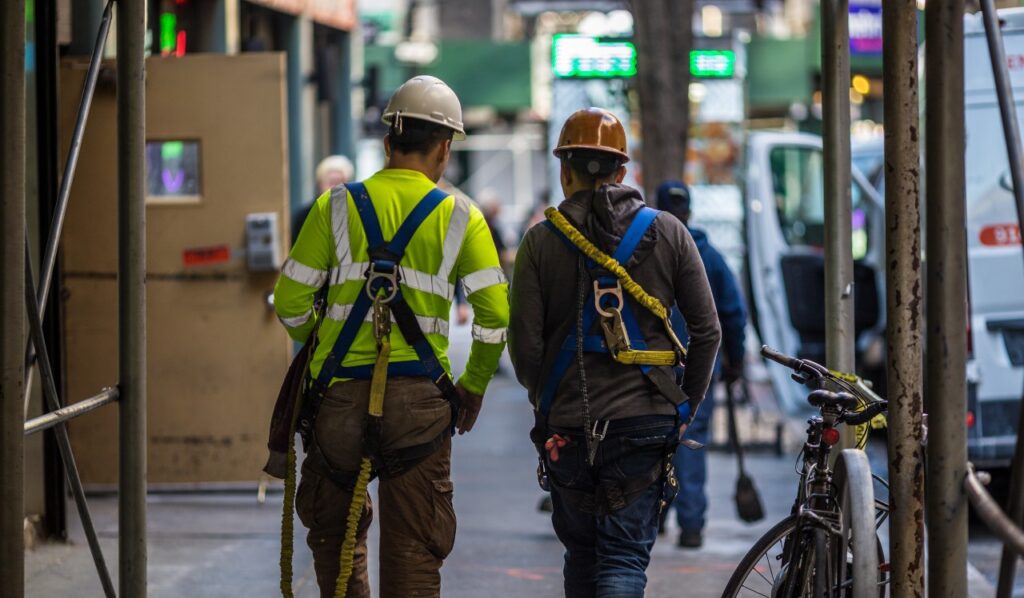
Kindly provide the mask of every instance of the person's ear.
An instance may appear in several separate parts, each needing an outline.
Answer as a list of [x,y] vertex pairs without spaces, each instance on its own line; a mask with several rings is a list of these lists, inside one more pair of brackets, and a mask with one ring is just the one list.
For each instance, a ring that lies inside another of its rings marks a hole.
[[440,144],[440,153],[438,157],[440,163],[446,162],[450,157],[451,148],[452,140],[448,139]]
[[569,186],[573,184],[572,170],[568,166],[566,162],[563,159],[560,163],[560,170],[562,181],[565,185]]
[[615,180],[616,183],[622,183],[627,172],[625,165],[620,165],[616,173]]
[[390,134],[386,134],[383,139],[383,144],[384,148],[385,158],[390,158],[391,153],[390,142]]

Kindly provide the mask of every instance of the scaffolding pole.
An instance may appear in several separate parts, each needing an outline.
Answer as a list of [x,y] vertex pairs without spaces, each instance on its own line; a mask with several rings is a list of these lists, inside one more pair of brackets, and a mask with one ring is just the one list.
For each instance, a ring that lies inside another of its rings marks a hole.
[[927,274],[926,365],[926,408],[929,415],[929,441],[927,449],[926,512],[928,535],[928,591],[932,596],[966,596],[968,509],[963,481],[967,472],[966,425],[966,323],[967,313],[965,207],[964,50],[964,0],[947,0],[943,2],[929,2],[925,11],[926,119],[926,270]]
[[3,595],[18,598],[24,595],[24,448],[22,395],[24,384],[25,312],[24,297],[25,193],[25,0],[4,0],[0,5],[0,92],[0,181],[0,309],[0,577]]
[[[825,296],[826,322],[826,364],[829,368],[851,373],[855,366],[855,347],[851,208],[851,164],[849,88],[850,84],[850,56],[848,14],[848,0],[821,0],[822,38],[824,182],[825,204]],[[854,435],[844,435],[844,442],[851,443]]]
[[924,474],[921,318],[923,305],[921,288],[919,123],[918,116],[917,7],[915,0],[889,0],[883,4],[883,59],[885,134],[885,184],[887,316],[889,467],[891,524],[889,536],[892,592],[894,596],[924,596]]
[[146,4],[144,0],[119,0],[117,4],[116,35],[117,49],[117,93],[118,233],[119,379],[121,398],[119,425],[119,595],[142,598],[146,597],[147,565],[146,522],[146,483],[147,479],[145,285],[146,248],[144,191],[145,107],[145,77],[144,44]]

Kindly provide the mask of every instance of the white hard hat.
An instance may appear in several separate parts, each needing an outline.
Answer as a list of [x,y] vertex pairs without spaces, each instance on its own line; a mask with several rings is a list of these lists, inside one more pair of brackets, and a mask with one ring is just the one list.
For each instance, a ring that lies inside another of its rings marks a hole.
[[454,140],[465,139],[461,105],[457,96],[442,80],[432,76],[421,75],[408,80],[395,91],[383,113],[382,121],[387,125],[400,129],[402,119],[411,118],[428,121],[451,129],[455,132]]

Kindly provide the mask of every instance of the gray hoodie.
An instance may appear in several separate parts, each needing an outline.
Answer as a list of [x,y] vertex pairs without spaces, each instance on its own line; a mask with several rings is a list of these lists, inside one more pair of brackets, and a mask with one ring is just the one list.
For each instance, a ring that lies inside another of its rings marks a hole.
[[[689,336],[688,354],[681,392],[671,367],[657,367],[646,377],[637,366],[618,364],[608,354],[584,353],[584,364],[592,420],[611,420],[654,414],[673,415],[680,403],[689,399],[692,418],[709,385],[721,334],[713,298],[698,250],[684,225],[674,217],[662,215],[651,225],[625,268],[646,292],[661,300],[667,308],[677,303],[686,322]],[[511,310],[508,345],[519,382],[527,389],[534,406],[538,405],[554,361],[565,339],[576,332],[578,292],[578,256],[556,233],[541,223],[528,231],[518,251],[510,294]],[[579,192],[558,207],[574,226],[606,253],[613,253],[633,218],[645,204],[638,190],[612,183],[593,191]],[[582,397],[575,357],[558,387],[549,416],[550,426],[579,428],[582,424]],[[669,350],[673,348],[660,320],[626,294],[626,298],[650,350]],[[589,271],[585,279],[588,290],[593,285]],[[588,334],[600,334],[598,323]]]

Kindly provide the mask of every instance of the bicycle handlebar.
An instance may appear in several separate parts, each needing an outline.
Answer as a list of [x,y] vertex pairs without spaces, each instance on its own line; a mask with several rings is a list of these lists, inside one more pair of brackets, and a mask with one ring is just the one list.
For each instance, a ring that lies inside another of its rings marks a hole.
[[803,371],[803,363],[800,359],[786,355],[772,348],[767,345],[763,345],[761,349],[761,355],[766,358],[782,365],[790,369],[797,371]]
[[879,402],[873,403],[860,412],[849,414],[845,417],[845,423],[853,426],[864,424],[870,421],[876,416],[887,410],[888,402],[883,400]]

